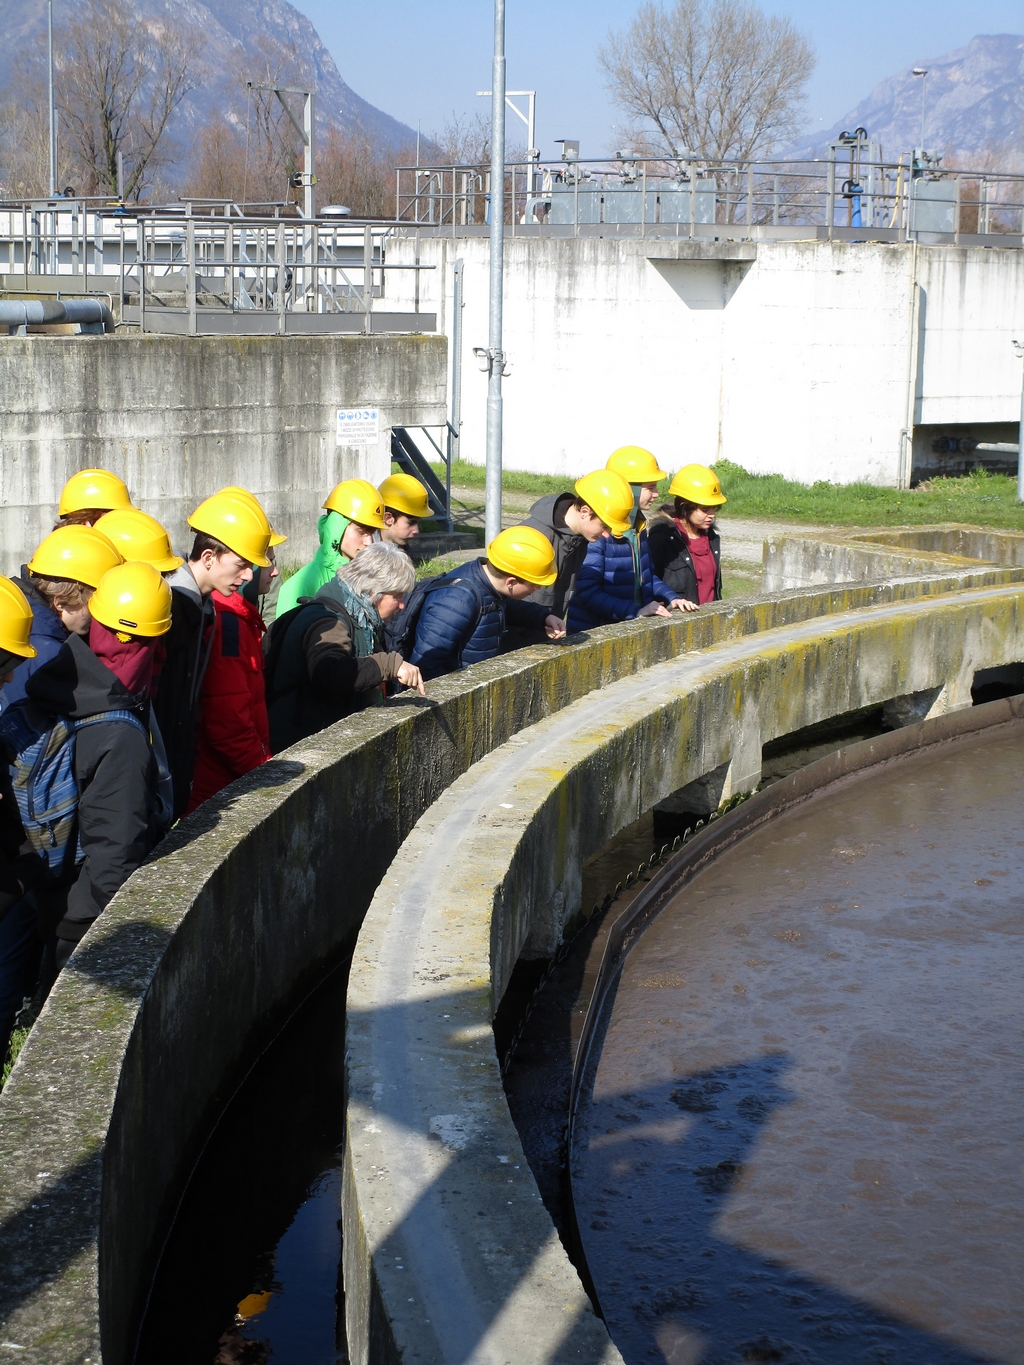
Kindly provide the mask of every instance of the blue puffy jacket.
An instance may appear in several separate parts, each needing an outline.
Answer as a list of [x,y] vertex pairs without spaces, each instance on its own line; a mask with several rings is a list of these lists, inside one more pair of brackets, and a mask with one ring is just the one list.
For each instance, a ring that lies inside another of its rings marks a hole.
[[449,571],[440,581],[453,580],[450,586],[438,586],[425,598],[416,625],[415,641],[408,660],[420,668],[426,681],[495,656],[499,651],[502,637],[509,625],[542,629],[550,609],[529,602],[507,598],[495,591],[484,571],[482,559]]
[[[633,551],[627,538],[603,537],[589,544],[584,562],[577,576],[575,592],[569,604],[567,626],[569,634],[635,618],[639,611],[635,601]],[[648,552],[646,532],[642,530],[639,537],[642,580],[642,608],[656,598],[668,603],[677,597],[652,571]]]
[[26,698],[26,684],[35,671],[57,655],[68,636],[68,632],[56,614],[33,585],[27,569],[23,567],[21,577],[16,581],[28,600],[33,613],[33,622],[30,633],[30,642],[37,651],[36,657],[23,661],[14,669],[11,682],[3,686],[0,704],[3,708]]

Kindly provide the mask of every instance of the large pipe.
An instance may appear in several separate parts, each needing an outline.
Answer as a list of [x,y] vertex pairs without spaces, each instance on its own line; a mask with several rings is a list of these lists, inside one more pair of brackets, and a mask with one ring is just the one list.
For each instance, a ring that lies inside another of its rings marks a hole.
[[0,331],[6,327],[11,336],[18,329],[31,325],[67,323],[78,323],[89,331],[98,331],[101,325],[104,333],[113,333],[115,329],[113,317],[107,304],[98,300],[71,299],[67,300],[0,300]]
[[490,215],[488,382],[486,437],[485,509],[485,540],[488,544],[501,530],[502,456],[502,377],[504,366],[502,343],[504,203],[505,119],[506,75],[505,50],[505,0],[494,0],[494,46],[492,92]]

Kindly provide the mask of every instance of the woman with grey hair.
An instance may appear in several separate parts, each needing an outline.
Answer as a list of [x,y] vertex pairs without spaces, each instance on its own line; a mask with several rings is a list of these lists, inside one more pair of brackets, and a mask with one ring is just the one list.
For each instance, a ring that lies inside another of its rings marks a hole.
[[403,609],[405,598],[415,584],[415,572],[409,557],[394,544],[384,542],[368,545],[311,598],[301,597],[297,606],[273,622],[266,663],[267,698],[272,752],[276,753],[354,712],[383,701],[387,683],[393,680],[425,694],[420,670],[384,647],[383,623]]

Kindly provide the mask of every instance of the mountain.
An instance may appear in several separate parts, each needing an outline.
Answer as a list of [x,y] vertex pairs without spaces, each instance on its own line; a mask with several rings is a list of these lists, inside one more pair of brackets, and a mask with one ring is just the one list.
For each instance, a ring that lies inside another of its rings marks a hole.
[[[1024,154],[1024,35],[976,35],[967,46],[917,63],[927,71],[925,95],[925,148],[944,155],[944,164],[969,166],[970,160],[989,154],[1013,158]],[[908,68],[881,81],[868,96],[833,127],[785,153],[806,158],[826,155],[826,143],[843,132],[862,127],[883,146],[883,155],[890,160],[920,144],[922,81]]]
[[[287,80],[288,85],[311,82],[316,89],[318,124],[324,128],[329,120],[346,132],[367,132],[378,147],[399,151],[415,143],[415,131],[363,100],[343,80],[334,61],[310,21],[286,0],[132,0],[132,7],[141,20],[156,20],[165,15],[195,27],[203,36],[202,56],[207,78],[183,103],[174,133],[178,140],[188,142],[188,130],[205,123],[211,107],[222,103],[222,84],[226,75],[237,67],[239,57],[246,52],[256,61],[262,41],[295,49],[299,75]],[[16,96],[17,58],[46,37],[46,0],[0,0],[0,98]],[[57,0],[54,6],[55,30],[77,0]]]

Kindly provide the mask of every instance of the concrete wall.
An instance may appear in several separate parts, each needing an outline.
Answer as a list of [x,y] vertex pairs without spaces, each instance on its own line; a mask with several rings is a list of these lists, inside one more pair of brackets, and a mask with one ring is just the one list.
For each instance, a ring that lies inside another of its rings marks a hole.
[[898,577],[939,571],[960,572],[977,561],[1008,566],[1024,566],[1024,532],[994,531],[953,525],[866,533],[848,532],[778,535],[766,536],[763,548],[762,591],[769,593],[839,582],[869,582],[888,577]]
[[[724,457],[757,472],[777,472],[809,483],[819,479],[897,484],[904,430],[916,423],[1015,423],[1019,417],[1020,367],[1010,343],[1024,306],[1024,251],[829,242],[693,243],[614,239],[506,238],[504,343],[513,371],[504,387],[505,461],[510,468],[576,475],[598,465],[621,443],[638,443],[654,450],[669,469]],[[451,261],[464,261],[463,456],[483,462],[486,378],[478,369],[471,348],[487,344],[487,241],[479,236],[451,239],[423,236],[391,245],[389,259],[437,265],[419,277],[423,306],[438,311],[439,327],[451,334]],[[389,306],[411,307],[410,281],[396,271]]]
[[348,1345],[353,1365],[419,1360],[425,1365],[459,1365],[468,1360],[519,1365],[619,1360],[544,1210],[506,1100],[490,1026],[520,953],[552,954],[580,904],[582,864],[653,805],[702,774],[728,764],[727,795],[752,789],[760,782],[762,745],[781,735],[899,694],[936,694],[933,714],[970,707],[972,674],[983,656],[1024,654],[1024,590],[980,589],[927,603],[905,601],[775,629],[725,646],[671,659],[588,695],[497,749],[451,786],[422,819],[399,851],[366,916],[350,971],[346,1038],[347,1116],[342,1207]]
[[[202,338],[116,336],[3,338],[0,354],[0,570],[14,573],[53,523],[60,490],[68,475],[83,467],[105,466],[124,477],[136,503],[166,523],[179,549],[187,544],[186,516],[201,499],[225,484],[242,483],[262,498],[275,526],[290,537],[278,555],[282,562],[303,562],[315,547],[315,524],[324,496],[340,479],[359,475],[378,483],[390,469],[389,426],[444,422],[446,342],[438,337]],[[376,448],[354,449],[336,446],[336,408],[365,406],[381,409],[381,438]]]

